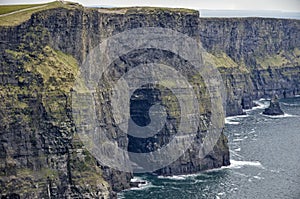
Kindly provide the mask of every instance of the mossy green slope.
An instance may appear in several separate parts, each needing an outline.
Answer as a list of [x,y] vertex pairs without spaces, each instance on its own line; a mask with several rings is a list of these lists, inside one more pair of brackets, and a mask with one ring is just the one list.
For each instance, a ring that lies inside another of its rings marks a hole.
[[[71,115],[71,91],[79,70],[77,61],[71,56],[41,43],[44,37],[48,35],[47,31],[39,26],[25,33],[23,42],[16,49],[6,49],[3,53],[3,58],[1,62],[1,75],[4,79],[0,86],[0,133],[7,134],[6,141],[12,145],[10,149],[1,152],[0,163],[0,180],[1,194],[5,195],[14,192],[23,198],[46,197],[64,197],[64,192],[59,195],[52,195],[53,189],[60,189],[64,186],[76,187],[92,197],[109,197],[109,185],[103,178],[101,169],[97,165],[96,161],[82,145],[79,139],[74,135],[75,131]],[[28,154],[26,160],[29,164],[22,163],[24,158],[19,154]],[[19,143],[27,143],[25,148]],[[49,186],[53,187],[50,192]]]
[[3,26],[13,26],[18,25],[30,19],[31,15],[37,12],[50,9],[60,8],[73,9],[78,8],[82,8],[82,6],[78,4],[69,2],[54,1],[56,2],[54,2],[43,4],[23,5],[8,5],[10,6],[5,5],[1,5],[0,8],[1,12],[0,13],[0,25]]

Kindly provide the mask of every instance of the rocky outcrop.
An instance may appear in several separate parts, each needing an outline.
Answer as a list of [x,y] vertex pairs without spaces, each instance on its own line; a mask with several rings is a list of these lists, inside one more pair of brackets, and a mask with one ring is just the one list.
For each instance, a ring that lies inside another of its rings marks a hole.
[[284,115],[284,112],[281,110],[278,98],[279,97],[275,95],[270,102],[270,103],[269,107],[264,110],[263,114],[268,115],[274,116],[279,115]]

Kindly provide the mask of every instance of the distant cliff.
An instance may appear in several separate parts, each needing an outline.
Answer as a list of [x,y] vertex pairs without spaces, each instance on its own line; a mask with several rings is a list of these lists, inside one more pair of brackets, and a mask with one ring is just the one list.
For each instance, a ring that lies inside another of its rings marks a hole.
[[[23,198],[63,198],[67,197],[88,198],[115,197],[115,192],[129,187],[129,182],[132,174],[117,171],[101,166],[97,162],[84,147],[75,133],[76,129],[72,118],[71,99],[71,90],[80,65],[88,53],[105,38],[120,32],[140,27],[160,27],[169,28],[196,38],[200,37],[203,47],[209,52],[203,56],[218,67],[222,73],[227,90],[227,111],[229,115],[242,113],[242,108],[252,108],[252,100],[262,97],[267,97],[275,92],[281,97],[299,94],[299,25],[299,21],[293,20],[258,19],[200,19],[197,11],[182,9],[150,8],[108,9],[88,9],[75,4],[56,6],[33,13],[29,19],[11,25],[6,21],[0,28],[0,51],[1,55],[0,70],[0,160],[0,192],[4,198],[19,196]],[[197,158],[197,147],[191,149],[171,165],[156,172],[165,175],[192,173],[229,164],[229,151],[226,138],[222,133],[213,151],[203,159]],[[166,52],[151,50],[134,52],[119,62],[129,69],[144,61],[141,55],[157,62],[172,63],[177,67],[181,67],[182,61]],[[115,123],[106,126],[113,133],[112,140],[123,147],[145,146],[146,142],[154,150],[154,146],[166,144],[173,133],[167,127],[155,140],[132,140],[119,133]],[[205,95],[197,96],[204,101],[201,110],[203,121],[197,140],[207,131],[206,127],[210,122],[209,104]],[[112,118],[109,103],[104,106],[102,113],[104,118]],[[147,103],[155,102],[153,95],[147,95],[148,91],[146,88],[139,91],[147,96]],[[171,128],[176,128],[176,109],[169,112],[175,119],[169,122]],[[139,99],[133,98],[134,109],[138,109]],[[200,93],[203,93],[202,81],[200,78],[199,87]],[[170,97],[167,91],[161,97]],[[175,104],[168,104],[172,109]]]
[[227,87],[227,115],[241,114],[243,109],[253,108],[253,100],[261,98],[270,98],[276,93],[280,98],[287,97],[292,97],[300,93],[300,20],[282,19],[248,18],[226,18],[222,19],[218,18],[208,18],[206,19],[200,18],[200,38],[203,46],[211,55],[214,60],[216,65],[223,74],[225,83]]

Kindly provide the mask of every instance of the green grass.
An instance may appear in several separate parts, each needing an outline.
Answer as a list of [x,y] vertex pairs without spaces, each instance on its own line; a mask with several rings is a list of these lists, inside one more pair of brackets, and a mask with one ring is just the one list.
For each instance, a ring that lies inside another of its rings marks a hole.
[[[67,2],[64,4],[60,2],[56,1],[54,2],[43,4],[23,5],[9,5],[11,6],[2,5],[0,6],[1,14],[8,14],[10,15],[0,16],[0,26],[13,26],[18,25],[25,21],[29,20],[32,14],[37,12],[49,9],[58,8],[63,8],[72,9],[80,7],[80,5],[75,3]],[[15,13],[9,14],[10,12],[21,11]]]
[[34,7],[44,5],[46,4],[31,4],[29,5],[1,5],[0,8],[0,15],[9,13],[20,10]]
[[24,56],[29,60],[24,64],[24,68],[26,72],[31,72],[40,75],[43,79],[44,85],[48,91],[59,90],[68,93],[73,85],[73,83],[77,74],[78,68],[77,61],[70,55],[65,54],[60,51],[54,50],[48,46],[45,46],[40,54],[35,54],[36,58],[32,58],[27,54],[23,52],[12,51],[7,49],[6,52],[14,56],[14,59],[23,61],[22,60]]
[[249,70],[248,70],[246,65],[245,65],[244,61],[236,62],[225,53],[223,53],[225,52],[212,54],[212,53],[205,52],[203,55],[204,63],[208,65],[213,66],[219,69],[220,72],[228,71],[228,68],[231,72],[232,73],[249,73]]
[[[44,107],[47,112],[53,119],[52,124],[58,125],[66,120],[67,116],[65,113],[67,104],[65,96],[69,96],[71,88],[72,88],[76,77],[78,73],[78,68],[77,61],[72,56],[53,49],[46,45],[41,51],[29,52],[22,50],[16,51],[6,50],[7,55],[11,56],[11,60],[13,60],[17,63],[19,63],[19,73],[15,76],[19,83],[28,84],[27,86],[11,85],[0,85],[0,99],[5,99],[0,102],[0,106],[5,108],[2,111],[0,107],[0,113],[4,110],[4,115],[8,115],[4,119],[0,120],[0,124],[9,124],[15,121],[18,116],[20,122],[27,123],[32,121],[30,113],[32,108],[29,103],[28,98],[35,98],[42,94],[41,103],[42,101]],[[42,80],[42,82],[38,81],[36,80]]]
[[236,67],[239,65],[231,59],[228,55],[224,53],[220,53],[215,55],[209,53],[205,53],[204,56],[204,60],[211,64],[212,64],[217,67],[222,67],[229,68]]
[[295,66],[299,66],[300,62],[300,50],[297,48],[293,49],[295,50],[289,51],[283,51],[277,54],[272,55],[265,57],[255,59],[257,60],[257,65],[262,69],[268,69],[269,67],[273,68],[277,68]]
[[102,8],[98,9],[101,13],[101,11],[109,13],[129,14],[140,13],[144,13],[148,14],[160,12],[174,12],[192,14],[198,14],[198,11],[196,10],[184,8],[177,8],[159,7],[117,7],[115,8]]
[[[56,1],[44,4],[17,5],[0,5],[0,26],[13,26],[18,25],[30,19],[31,15],[34,13],[45,10],[55,8],[65,8],[67,9],[82,8],[80,4],[69,2],[65,2],[63,3]],[[198,11],[190,9],[180,8],[176,8],[154,7],[121,7],[117,8],[89,8],[97,10],[101,12],[112,13],[128,14],[139,13],[143,13],[150,14],[160,12],[176,12],[190,14],[198,14]]]

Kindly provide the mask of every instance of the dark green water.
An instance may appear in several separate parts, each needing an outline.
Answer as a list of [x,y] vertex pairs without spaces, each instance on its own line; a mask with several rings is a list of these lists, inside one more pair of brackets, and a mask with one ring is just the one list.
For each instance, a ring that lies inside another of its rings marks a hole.
[[142,187],[125,191],[119,194],[119,198],[133,199],[137,198],[148,199],[182,199],[186,198],[197,199],[223,199],[221,198],[231,199],[300,199],[300,97],[297,98],[281,100],[281,106],[286,115],[278,117],[270,117],[262,115],[263,108],[268,103],[260,100],[261,106],[248,112],[246,117],[235,117],[227,118],[226,133],[229,139],[229,144],[231,155],[231,165],[223,168],[210,171],[204,173],[185,176],[161,177],[146,175],[140,175],[136,177],[149,181],[148,184]]

